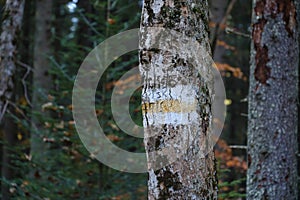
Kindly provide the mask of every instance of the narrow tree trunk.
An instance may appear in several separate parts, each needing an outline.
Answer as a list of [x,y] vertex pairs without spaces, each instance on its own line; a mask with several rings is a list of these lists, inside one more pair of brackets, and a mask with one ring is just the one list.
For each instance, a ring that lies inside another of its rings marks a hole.
[[[45,101],[52,84],[51,78],[48,72],[50,68],[50,62],[49,58],[51,51],[51,30],[52,4],[53,0],[40,0],[36,1],[35,24],[34,52],[34,57],[33,62],[34,66],[33,81],[33,92],[32,97],[33,113],[42,113],[42,104],[46,103]],[[32,127],[31,138],[31,154],[36,161],[40,161],[44,157],[45,145],[43,141],[43,125],[41,119],[43,116],[42,114],[39,118],[36,114],[33,114],[32,119]]]
[[251,61],[249,103],[248,147],[248,162],[247,199],[268,199],[272,200],[285,199],[293,200],[297,198],[298,187],[297,186],[297,160],[296,156],[297,148],[297,132],[298,116],[297,107],[298,85],[299,47],[296,20],[296,8],[293,0],[279,1],[281,0],[256,0],[253,4]]
[[210,10],[211,14],[210,16],[210,20],[213,24],[213,26],[210,31],[211,43],[212,53],[215,61],[220,62],[222,63],[223,59],[223,56],[225,52],[225,49],[217,44],[217,40],[223,40],[225,31],[224,30],[224,24],[225,26],[227,16],[225,16],[226,14],[226,9],[228,2],[228,0],[211,0],[210,3]]
[[[140,69],[144,84],[142,95],[143,119],[145,134],[144,142],[148,159],[149,178],[148,185],[148,199],[217,199],[217,186],[214,155],[212,151],[205,155],[202,144],[205,144],[211,124],[211,106],[212,94],[209,94],[208,86],[199,75],[196,67],[189,63],[187,56],[177,54],[173,54],[171,50],[168,52],[157,49],[149,48],[149,43],[159,43],[163,46],[162,42],[157,40],[159,33],[153,31],[148,32],[144,32],[143,28],[148,27],[163,27],[175,30],[195,39],[209,52],[208,23],[208,6],[207,1],[195,1],[191,0],[183,1],[177,1],[145,0],[143,8],[141,27],[141,41],[140,45],[142,49],[140,53]],[[152,151],[161,151],[170,146],[174,147],[175,154],[156,156],[153,157]],[[173,159],[169,157],[176,157],[175,162],[161,168],[155,168],[166,160]],[[171,43],[180,43],[180,38],[173,37]],[[188,54],[188,52],[182,52],[182,54]]]
[[[24,9],[24,0],[6,0],[4,19],[2,23],[2,32],[0,38],[0,121],[7,108],[8,104],[12,97],[14,88],[13,76],[16,70],[16,64],[17,56],[16,58],[17,42],[17,35],[21,28]],[[5,125],[3,139],[5,143],[3,147],[2,164],[2,174],[2,179],[10,180],[12,178],[13,172],[10,165],[12,164],[12,154],[11,150],[14,146],[16,141],[16,135],[15,130],[11,130],[14,126],[12,119],[7,119]],[[9,194],[8,187],[4,182],[1,186],[2,194],[2,199],[9,199]]]
[[[4,133],[3,137],[5,142],[3,145],[2,166],[2,178],[7,180],[8,181],[13,179],[16,175],[15,173],[16,173],[13,169],[14,164],[13,163],[13,159],[14,161],[13,155],[15,155],[15,153],[13,149],[17,143],[17,135],[16,124],[12,118],[8,117],[7,116],[4,120],[4,126],[3,133]],[[2,198],[4,200],[9,199],[10,195],[9,190],[9,184],[6,182],[2,182],[1,188]]]

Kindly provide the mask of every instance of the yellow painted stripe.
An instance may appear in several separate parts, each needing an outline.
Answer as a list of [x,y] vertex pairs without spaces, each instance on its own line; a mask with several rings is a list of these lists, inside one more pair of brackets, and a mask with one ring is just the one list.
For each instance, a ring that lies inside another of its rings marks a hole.
[[182,102],[178,100],[162,100],[152,103],[147,102],[142,104],[142,112],[145,113],[167,113],[171,112],[176,113],[188,113],[196,110],[196,106],[197,104],[195,100],[193,103],[188,103]]

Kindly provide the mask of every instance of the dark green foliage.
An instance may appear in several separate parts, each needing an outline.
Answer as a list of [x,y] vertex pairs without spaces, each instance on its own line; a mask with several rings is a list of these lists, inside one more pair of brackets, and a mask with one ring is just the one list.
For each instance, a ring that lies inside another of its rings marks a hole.
[[[76,132],[73,122],[71,101],[73,85],[78,68],[86,55],[96,45],[110,36],[130,28],[138,27],[140,15],[137,1],[110,1],[111,5],[107,6],[107,2],[99,1],[80,1],[72,12],[68,7],[75,5],[70,1],[56,1],[54,6],[52,35],[52,45],[54,54],[47,55],[52,67],[49,73],[53,78],[52,89],[49,94],[41,92],[40,97],[44,103],[44,111],[33,113],[44,126],[39,133],[41,141],[47,148],[43,155],[44,159],[37,162],[29,154],[30,143],[28,134],[35,130],[30,121],[30,107],[24,96],[24,91],[19,92],[23,102],[17,102],[15,106],[27,117],[20,115],[11,115],[18,125],[20,145],[13,148],[14,154],[14,170],[19,172],[14,180],[1,180],[1,184],[9,184],[12,199],[109,199],[124,194],[127,198],[134,199],[145,198],[147,174],[132,174],[116,171],[101,164],[85,149]],[[119,140],[113,141],[116,145],[133,152],[144,152],[143,141],[129,136],[114,128],[116,126],[111,114],[110,101],[112,88],[107,89],[106,85],[118,80],[128,70],[138,65],[137,53],[135,52],[118,58],[109,68],[99,83],[96,98],[96,110],[103,111],[98,116],[102,118],[100,122],[105,128],[105,133],[116,136]],[[32,53],[23,50],[32,48],[32,38],[24,37],[20,49],[22,62],[32,65]],[[130,106],[131,115],[136,122],[141,124],[141,113],[136,111],[140,106],[140,91],[136,91],[132,99]],[[26,25],[32,24],[34,19],[33,12],[26,10]],[[26,26],[23,36],[28,36],[35,30],[30,30],[30,26]],[[30,79],[26,78],[26,87],[30,87]],[[24,70],[19,71],[24,75]],[[22,75],[17,78],[22,79]],[[101,102],[109,102],[104,104]]]
[[[26,1],[25,14],[19,45],[18,57],[20,61],[15,79],[16,85],[16,100],[11,108],[17,112],[9,113],[5,117],[12,117],[17,125],[18,146],[10,147],[13,153],[14,162],[12,168],[16,172],[13,180],[1,179],[1,184],[9,186],[12,199],[140,199],[146,199],[147,187],[147,174],[133,174],[117,171],[101,164],[86,150],[79,138],[74,126],[72,114],[72,91],[75,78],[80,65],[89,52],[97,45],[108,37],[125,30],[139,27],[141,9],[138,1],[128,0],[80,0],[76,3],[77,7],[72,11],[68,8],[74,6],[75,1],[67,0],[54,0],[51,34],[52,54],[47,56],[48,60],[52,67],[49,73],[54,81],[50,83],[53,89],[48,93],[39,93],[45,107],[44,111],[31,113],[30,103],[26,100],[31,98],[32,65],[33,61],[34,19],[35,8],[34,1]],[[143,140],[129,136],[118,129],[111,113],[110,101],[113,87],[108,87],[108,83],[112,83],[116,81],[127,71],[138,65],[138,52],[131,52],[115,60],[100,80],[96,96],[96,109],[98,113],[99,121],[108,137],[114,136],[113,143],[124,149],[133,152],[144,152]],[[223,133],[224,138],[231,144],[241,144],[245,143],[246,119],[239,115],[246,112],[247,105],[239,101],[247,96],[247,80],[236,79],[232,76],[224,78],[227,85],[227,98],[232,100],[233,104],[228,107],[227,123]],[[230,65],[241,68],[244,73],[248,76],[248,64],[249,38],[228,34],[224,40],[227,44],[235,47],[236,51],[226,50],[225,60]],[[219,197],[223,199],[232,199],[246,196],[238,188],[244,186],[245,180],[240,176],[234,176],[234,168],[227,171],[219,169],[218,176],[223,182],[219,185],[220,189],[229,187],[230,191],[220,193]],[[40,135],[41,141],[47,148],[43,161],[37,162],[30,155],[30,134],[34,129],[31,120],[32,114],[38,117],[39,121],[44,125]],[[243,32],[247,32],[250,25],[250,3],[238,0],[228,21],[229,26],[237,28]],[[140,106],[140,96],[141,92],[138,88],[131,98],[129,110],[132,118],[137,124],[142,125],[142,118]],[[168,7],[162,7],[163,16],[171,18],[181,13],[180,9],[173,10]],[[199,13],[199,17],[206,20],[206,16],[201,15],[202,8],[195,7],[193,12]],[[0,147],[8,144],[2,140],[2,132],[0,129]],[[2,18],[4,1],[0,1],[0,14]],[[235,154],[244,155],[244,151],[237,150]],[[178,21],[166,25],[173,28]]]

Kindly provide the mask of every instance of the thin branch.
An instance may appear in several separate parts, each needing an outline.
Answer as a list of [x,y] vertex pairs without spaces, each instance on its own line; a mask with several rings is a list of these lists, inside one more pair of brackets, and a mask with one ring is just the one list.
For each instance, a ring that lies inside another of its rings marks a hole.
[[103,36],[101,33],[96,30],[92,24],[86,17],[82,12],[81,10],[76,11],[79,13],[85,23],[90,27],[92,31],[96,33],[97,35],[102,36]]
[[69,81],[73,82],[73,78],[68,75],[59,64],[52,56],[49,56],[48,58],[61,72]]
[[6,100],[3,108],[0,114],[0,122],[1,122],[4,115],[7,109],[8,103],[8,101]]
[[31,101],[30,100],[28,96],[28,92],[26,84],[26,79],[29,75],[32,70],[33,72],[33,68],[30,66],[26,64],[19,61],[16,63],[25,68],[26,68],[27,71],[26,72],[22,78],[21,82],[22,82],[23,87],[24,91],[24,95],[27,102],[30,107],[32,107]]
[[234,5],[235,4],[237,0],[231,0],[228,6],[227,7],[225,14],[221,21],[222,22],[217,23],[216,26],[214,33],[214,37],[212,41],[212,51],[213,55],[216,48],[217,42],[219,35],[221,32],[220,26],[223,25],[225,25],[228,17],[232,10]]
[[[17,113],[20,113],[23,118],[29,123],[33,125],[34,130],[36,131],[38,130],[36,124],[33,123],[32,120],[27,117],[23,112],[21,108],[20,108],[14,103],[10,101],[8,101],[8,104],[12,106],[17,110],[20,111]],[[15,116],[15,115],[8,110],[8,114],[9,113],[14,116]]]
[[244,97],[246,98],[240,100],[240,102],[248,102],[248,97]]
[[246,151],[247,147],[248,146],[242,145],[230,145],[229,147],[233,149],[245,149]]
[[237,35],[240,36],[248,38],[252,37],[250,35],[250,34],[243,33],[234,28],[226,27],[225,30],[226,33],[232,33]]
[[248,117],[248,114],[244,113],[239,114],[244,117]]
[[29,71],[33,71],[33,67],[29,66],[29,65],[24,63],[20,61],[17,61],[17,65],[18,64],[23,67],[29,70]]
[[225,14],[220,24],[225,24],[229,15],[231,12],[233,8],[233,7],[237,0],[231,0],[231,1],[228,6]]

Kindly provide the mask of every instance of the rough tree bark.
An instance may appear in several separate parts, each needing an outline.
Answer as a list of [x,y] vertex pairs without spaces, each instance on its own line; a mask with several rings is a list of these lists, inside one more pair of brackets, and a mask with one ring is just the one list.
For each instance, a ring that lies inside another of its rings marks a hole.
[[17,47],[16,46],[17,34],[21,27],[24,9],[24,0],[7,0],[6,4],[3,18],[4,18],[2,25],[2,32],[0,38],[0,98],[0,117],[2,117],[3,112],[5,112],[6,105],[7,101],[12,97],[12,91],[14,86],[12,78],[14,73],[16,69],[16,51]]
[[[144,0],[141,24],[141,36],[140,45],[142,49],[140,52],[140,70],[144,84],[142,96],[143,121],[145,133],[145,137],[144,141],[148,160],[149,177],[148,184],[148,199],[217,199],[217,185],[214,153],[211,151],[204,156],[199,156],[199,152],[203,151],[203,145],[210,130],[211,122],[211,104],[212,96],[209,92],[208,86],[202,79],[195,68],[187,59],[183,54],[187,54],[187,51],[180,54],[175,54],[157,49],[152,49],[148,47],[148,43],[154,43],[160,33],[152,32],[144,32],[143,28],[148,27],[162,27],[175,30],[193,38],[210,53],[208,31],[208,4],[206,0],[202,1],[188,0],[180,1],[170,0],[166,1],[158,0]],[[156,157],[150,153],[154,151],[159,151],[172,145],[178,154],[169,155],[176,157],[176,161],[158,170],[153,170],[153,166],[161,163],[159,159],[165,160],[170,158],[168,156]],[[172,43],[180,42],[180,38],[173,37]]]
[[251,61],[250,78],[249,103],[248,146],[248,160],[247,199],[271,199],[275,200],[280,199],[297,199],[297,160],[296,156],[297,148],[297,132],[298,116],[297,107],[298,85],[299,50],[298,41],[298,35],[296,25],[296,10],[294,0],[288,0],[284,1],[278,0],[255,0],[253,3]]
[[[4,13],[4,18],[2,24],[2,32],[0,38],[0,121],[6,110],[8,105],[8,101],[12,98],[14,86],[13,80],[13,76],[16,70],[17,50],[17,35],[21,28],[24,9],[24,0],[7,0],[6,3]],[[16,135],[13,130],[8,129],[10,128],[5,128],[3,139],[6,144],[3,148],[2,167],[2,178],[8,180],[12,178],[13,172],[12,168],[10,167],[12,158],[11,157],[12,153],[10,149],[12,149],[16,141]],[[8,199],[9,195],[8,188],[6,184],[2,184],[2,199]],[[6,123],[6,127],[11,125],[12,121],[11,120]]]

